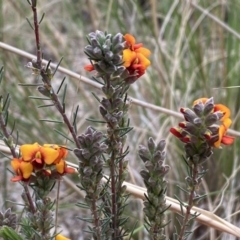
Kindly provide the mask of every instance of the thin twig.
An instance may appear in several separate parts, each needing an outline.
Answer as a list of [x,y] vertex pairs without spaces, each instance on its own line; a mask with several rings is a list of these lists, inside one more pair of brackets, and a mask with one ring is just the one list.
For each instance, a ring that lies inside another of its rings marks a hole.
[[117,232],[117,213],[116,188],[115,173],[116,169],[115,162],[115,152],[113,151],[111,158],[110,174],[111,182],[111,189],[112,207],[112,213],[111,211],[112,217],[112,223],[113,235],[112,233],[113,239],[116,239],[118,235]]
[[97,201],[96,199],[92,199],[91,210],[93,215],[94,221],[94,225],[96,229],[96,240],[101,240],[101,225],[98,213]]
[[[193,185],[190,192],[188,200],[188,204],[187,204],[184,218],[179,235],[178,240],[180,240],[184,239],[185,230],[189,224],[189,219],[191,215],[191,210],[193,206],[193,200],[195,191],[197,186]],[[192,174],[192,181],[195,182],[198,177],[198,165],[196,164],[193,165]]]
[[[134,98],[130,97],[132,103],[138,106],[139,106],[150,109],[154,111],[159,112],[178,118],[183,119],[183,115],[175,111],[165,108]],[[96,88],[101,89],[102,85],[99,84],[86,77],[80,75],[74,72],[62,67],[58,67],[58,71],[67,75],[80,81]],[[1,42],[0,43],[0,48],[1,48],[27,58],[32,59],[36,57],[36,56],[31,54],[27,52],[11,46],[5,43]],[[232,135],[238,137],[240,137],[240,131],[232,130],[234,129],[228,129],[227,132]],[[46,60],[42,60],[42,63],[46,65],[49,62]],[[52,68],[56,68],[56,64],[51,63],[50,65]],[[231,86],[234,87],[239,87],[237,86]]]
[[[36,0],[32,0],[32,7],[34,18],[34,27],[35,37],[37,52],[37,59],[36,63],[42,77],[44,84],[45,87],[49,90],[51,98],[54,103],[57,110],[58,110],[62,117],[64,122],[68,128],[70,132],[77,147],[80,148],[80,145],[77,139],[77,136],[75,132],[74,128],[71,123],[67,116],[66,116],[64,108],[59,99],[57,94],[54,91],[51,84],[51,80],[50,76],[46,72],[42,65],[42,61],[41,54],[42,56],[40,41],[39,28],[37,12],[36,7]],[[50,62],[46,63],[49,64],[49,63]]]
[[[62,117],[64,122],[68,128],[72,136],[74,141],[77,148],[79,148],[81,147],[78,141],[76,133],[73,126],[70,121],[65,112],[63,106],[60,101],[58,97],[52,88],[51,84],[49,79],[47,79],[49,89],[50,87],[51,89],[51,98],[54,103],[57,110],[58,110]],[[42,71],[42,77],[46,76]]]
[[42,65],[42,58],[41,54],[42,56],[40,41],[39,30],[39,26],[37,13],[36,4],[37,1],[36,0],[32,0],[32,4],[31,8],[32,7],[34,22],[34,29],[36,42],[37,54],[37,62],[36,62],[38,69],[41,69]]

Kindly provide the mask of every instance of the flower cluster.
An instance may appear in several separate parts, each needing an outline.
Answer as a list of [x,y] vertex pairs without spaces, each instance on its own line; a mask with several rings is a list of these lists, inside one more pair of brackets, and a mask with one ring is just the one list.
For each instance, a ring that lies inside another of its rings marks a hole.
[[[225,106],[221,104],[214,104],[213,98],[201,98],[194,101],[193,106],[193,111],[188,108],[181,108],[180,110],[183,115],[186,121],[179,123],[179,127],[170,128],[170,132],[180,139],[182,141],[186,143],[199,141],[207,142],[211,146],[219,148],[221,143],[227,145],[233,144],[234,138],[226,135],[226,132],[230,126],[232,122],[230,118],[230,110]],[[219,121],[221,126],[216,126],[212,124],[218,123]]]
[[129,84],[135,82],[138,78],[144,74],[146,69],[151,63],[148,58],[151,53],[147,48],[144,48],[142,43],[136,44],[136,40],[132,35],[128,34],[123,35],[119,33],[114,36],[104,33],[100,31],[96,31],[95,33],[90,33],[88,36],[89,45],[85,47],[85,52],[88,56],[92,64],[85,65],[84,70],[91,71],[96,70],[99,76],[103,76],[107,74],[111,74],[116,73]]
[[12,167],[16,175],[11,179],[13,182],[22,181],[28,181],[34,172],[39,172],[39,171],[43,172],[47,176],[59,176],[63,175],[67,173],[72,173],[76,171],[72,168],[67,167],[66,163],[64,159],[66,158],[68,151],[64,147],[52,144],[45,144],[42,146],[37,143],[32,144],[27,144],[20,146],[21,158],[14,158],[11,162]]
[[[233,137],[226,135],[226,133],[232,122],[230,118],[230,113],[231,115],[230,109],[225,106],[226,105],[220,104],[214,104],[214,106],[213,113],[220,112],[223,114],[223,117],[219,119],[220,123],[220,125],[218,129],[217,128],[217,133],[215,132],[215,134],[219,134],[218,135],[218,139],[215,143],[214,141],[214,147],[215,147],[219,148],[221,143],[225,145],[230,145],[233,143],[234,139]],[[195,100],[193,106],[194,104],[194,106],[200,102],[202,102],[204,105],[208,100],[208,98],[202,98]],[[214,133],[214,131],[212,131],[213,133]],[[214,130],[213,128],[212,130]]]
[[151,63],[148,58],[151,53],[147,48],[141,47],[144,45],[141,43],[136,44],[135,42],[136,42],[135,38],[131,35],[130,34],[126,34],[125,33],[124,38],[126,40],[126,44],[127,48],[123,52],[123,64],[127,69],[129,71],[130,75],[135,75],[136,73],[137,78],[138,78],[144,74],[146,69]]

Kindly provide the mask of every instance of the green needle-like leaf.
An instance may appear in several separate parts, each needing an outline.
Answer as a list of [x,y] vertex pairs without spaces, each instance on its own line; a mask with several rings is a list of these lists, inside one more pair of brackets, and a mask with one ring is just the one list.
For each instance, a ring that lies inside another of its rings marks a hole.
[[3,78],[4,72],[4,67],[2,66],[0,70],[0,85],[1,83]]
[[101,101],[97,95],[93,92],[92,93],[92,94],[99,103],[101,103]]
[[40,108],[41,108],[54,106],[54,104],[49,104],[47,105],[41,105],[37,107]]
[[50,98],[42,97],[34,96],[30,96],[27,98],[33,99],[46,100],[52,100]]
[[56,72],[58,69],[58,68],[60,65],[63,59],[63,58],[62,56],[56,67],[52,75],[54,76]]
[[71,142],[74,143],[74,141],[66,135],[60,131],[56,129],[53,130],[62,136],[67,139]]
[[3,111],[7,111],[10,104],[10,98],[11,100],[10,95],[9,93],[8,93],[6,98],[3,104]]
[[32,83],[18,83],[19,86],[27,87],[32,86],[33,87],[38,86],[42,86],[42,83],[30,84]]
[[27,17],[26,19],[29,25],[32,29],[33,31],[34,29],[34,28],[31,23],[29,19]]
[[46,68],[46,72],[47,72],[50,66],[52,60],[49,60],[47,65]]
[[39,25],[40,25],[44,18],[45,14],[46,13],[43,13],[41,19],[39,21]]
[[57,95],[58,94],[66,78],[65,76],[63,79],[64,80],[62,80],[60,85],[57,91]]
[[87,121],[99,123],[106,123],[106,121],[98,120],[87,118],[86,119]]
[[63,95],[62,100],[62,105],[66,104],[65,103],[65,100],[67,88],[67,83],[64,87]]
[[63,123],[63,122],[58,120],[44,119],[39,119],[39,121],[51,122],[58,123]]

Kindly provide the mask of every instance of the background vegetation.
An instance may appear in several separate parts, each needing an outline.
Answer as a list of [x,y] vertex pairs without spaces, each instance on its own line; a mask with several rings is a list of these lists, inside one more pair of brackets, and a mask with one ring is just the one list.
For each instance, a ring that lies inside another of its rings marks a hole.
[[[145,75],[131,87],[131,96],[145,102],[176,111],[183,106],[191,106],[193,101],[200,97],[214,97],[215,103],[223,103],[231,109],[233,121],[232,129],[239,130],[240,77],[240,26],[240,0],[202,0],[196,1],[180,0],[107,0],[98,1],[94,0],[43,0],[38,2],[38,11],[40,15],[44,12],[45,16],[40,28],[43,57],[56,63],[63,57],[62,66],[83,76],[91,77],[82,67],[89,62],[82,50],[87,43],[85,36],[91,31],[100,30],[115,33],[119,32],[132,34],[152,52],[151,58],[152,64]],[[25,57],[0,48],[0,65],[4,65],[5,76],[1,91],[11,95],[10,122],[16,121],[16,126],[19,133],[18,144],[38,142],[62,144],[64,139],[53,130],[67,131],[63,124],[52,124],[40,121],[39,119],[61,119],[52,108],[37,108],[43,102],[30,99],[29,96],[38,95],[35,87],[20,87],[18,83],[36,83],[40,81],[25,66],[29,60]],[[128,138],[130,149],[129,181],[138,185],[143,185],[139,172],[142,164],[136,153],[139,144],[145,144],[150,135],[157,141],[163,138],[167,140],[167,164],[171,166],[171,170],[167,177],[169,182],[168,195],[173,197],[174,194],[183,195],[177,190],[176,183],[183,185],[186,174],[181,155],[183,151],[182,144],[169,134],[170,127],[177,125],[179,118],[153,109],[147,106],[143,107],[133,104],[130,112],[133,129]],[[207,192],[207,198],[201,202],[201,207],[211,211],[239,226],[239,151],[239,140],[237,137],[234,146],[216,150],[211,160],[206,163],[209,170],[202,185],[202,192]],[[32,13],[27,1],[0,0],[0,41],[31,53],[35,55],[35,45],[34,34],[25,18],[32,20]],[[65,75],[68,86],[67,107],[69,116],[79,103],[78,128],[80,133],[84,132],[89,123],[86,118],[97,118],[98,114],[96,102],[91,93],[100,90],[80,80],[58,72],[53,80],[57,88]],[[86,214],[74,206],[82,196],[74,187],[77,182],[77,178],[65,179],[60,195],[61,203],[60,219],[61,227],[72,240],[86,239],[85,224],[75,217]],[[6,199],[17,201],[21,192],[20,185],[10,183],[7,179],[12,175],[4,170],[9,166],[8,159],[2,156],[0,182],[0,206],[13,206]],[[130,198],[129,214],[131,224],[140,219],[134,235],[134,239],[147,239],[147,233],[143,231],[142,201]],[[197,229],[192,239],[237,239],[228,235],[195,224]],[[173,232],[174,221],[173,219],[167,232],[170,236]],[[72,155],[67,160],[77,163],[77,159]],[[100,125],[95,125],[99,129],[104,127]],[[174,218],[169,211],[169,218]],[[72,142],[63,143],[70,146]]]

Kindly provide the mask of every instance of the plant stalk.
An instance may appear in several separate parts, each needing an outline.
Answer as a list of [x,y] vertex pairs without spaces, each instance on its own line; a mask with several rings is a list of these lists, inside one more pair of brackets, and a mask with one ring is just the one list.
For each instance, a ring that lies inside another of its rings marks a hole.
[[100,225],[99,217],[97,207],[96,200],[95,197],[92,201],[92,203],[91,210],[93,215],[94,221],[94,225],[96,229],[96,238],[94,239],[98,240],[101,240],[101,236]]
[[116,238],[118,234],[117,233],[117,210],[116,193],[116,188],[115,173],[116,169],[115,168],[115,155],[113,151],[111,158],[110,175],[111,181],[111,185],[112,203],[112,222],[113,236],[112,234],[113,239],[117,239]]
[[51,97],[52,101],[54,102],[55,106],[61,115],[65,124],[66,124],[73,138],[76,145],[76,147],[80,148],[80,144],[78,143],[77,136],[75,132],[74,128],[70,122],[70,121],[66,115],[62,104],[61,104],[57,95],[52,88],[50,75],[46,74],[46,70],[42,68],[42,54],[40,42],[39,26],[37,13],[36,2],[35,0],[32,0],[32,8],[34,19],[34,25],[35,37],[37,52],[37,66],[44,81],[45,85],[45,87],[49,90]]
[[40,42],[39,27],[37,11],[36,4],[37,1],[36,0],[32,0],[32,5],[31,5],[33,13],[34,23],[34,27],[36,43],[37,53],[37,63],[36,61],[38,69],[41,69],[42,65],[42,55]]
[[[191,210],[193,206],[193,201],[195,192],[197,185],[193,184],[191,188],[191,189],[188,200],[188,205],[187,205],[185,214],[183,222],[178,239],[178,240],[182,240],[184,239],[184,235],[187,225],[188,227],[189,218],[191,215]],[[192,177],[192,182],[196,182],[198,175],[198,165],[197,163],[193,163],[192,170],[192,174],[191,179]]]

